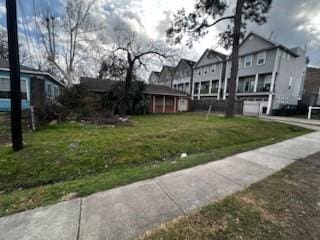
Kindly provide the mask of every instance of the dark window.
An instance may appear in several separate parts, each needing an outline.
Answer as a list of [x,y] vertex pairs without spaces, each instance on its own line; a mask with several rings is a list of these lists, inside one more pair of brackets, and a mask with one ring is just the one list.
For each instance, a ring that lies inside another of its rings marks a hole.
[[[11,97],[10,90],[10,79],[8,78],[0,78],[0,98],[9,99]],[[27,83],[26,79],[21,79],[21,99],[27,99]]]

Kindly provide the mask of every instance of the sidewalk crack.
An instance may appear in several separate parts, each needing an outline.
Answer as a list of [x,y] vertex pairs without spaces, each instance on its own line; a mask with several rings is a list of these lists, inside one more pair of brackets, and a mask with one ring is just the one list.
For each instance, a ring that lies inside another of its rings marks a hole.
[[84,199],[80,198],[80,205],[79,214],[78,225],[78,229],[77,233],[76,240],[79,240],[80,238],[80,228],[81,224],[82,212],[82,206],[83,200]]
[[160,182],[156,180],[155,182],[158,186],[166,195],[178,208],[184,215],[188,215],[187,214],[182,207],[183,206],[180,206],[170,193],[168,191],[167,192],[163,186],[161,186]]

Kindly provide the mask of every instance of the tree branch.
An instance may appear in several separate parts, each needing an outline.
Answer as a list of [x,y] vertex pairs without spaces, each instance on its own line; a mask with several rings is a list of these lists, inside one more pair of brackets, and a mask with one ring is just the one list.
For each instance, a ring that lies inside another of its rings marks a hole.
[[225,20],[232,19],[236,16],[225,16],[227,17],[223,17],[218,19],[214,22],[210,24],[206,23],[208,22],[203,21],[199,26],[192,30],[188,30],[187,32],[196,32],[202,29],[203,28],[209,28],[214,26],[220,22]]

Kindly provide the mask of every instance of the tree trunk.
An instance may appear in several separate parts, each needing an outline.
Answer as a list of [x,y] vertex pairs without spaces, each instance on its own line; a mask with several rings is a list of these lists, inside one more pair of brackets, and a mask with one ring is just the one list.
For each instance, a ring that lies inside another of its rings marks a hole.
[[238,72],[239,59],[239,44],[241,31],[242,17],[242,11],[243,5],[245,0],[238,0],[237,3],[236,10],[236,14],[234,18],[233,42],[232,57],[231,75],[230,80],[227,84],[229,87],[229,94],[227,100],[227,105],[225,115],[227,117],[233,117],[234,115],[235,106],[236,90],[236,84]]
[[120,105],[120,115],[124,116],[125,115],[126,115],[128,110],[129,104],[129,98],[128,94],[131,87],[131,85],[133,77],[133,71],[134,65],[129,63],[129,66],[126,73],[124,88],[124,94],[122,103]]

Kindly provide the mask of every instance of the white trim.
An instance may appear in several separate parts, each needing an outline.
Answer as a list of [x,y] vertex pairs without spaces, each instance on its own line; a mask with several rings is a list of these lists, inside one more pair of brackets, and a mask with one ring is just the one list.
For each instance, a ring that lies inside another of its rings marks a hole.
[[254,91],[256,93],[257,92],[257,88],[258,84],[259,74],[257,73],[255,77]]
[[[265,51],[263,52],[261,52],[257,53],[257,56],[256,65],[260,66],[261,65],[265,65],[266,64],[267,52]],[[259,59],[260,60],[263,59],[263,63],[259,63]],[[263,53],[263,57],[261,58],[259,58],[259,55],[262,55]]]
[[[221,63],[220,66],[221,66],[220,71],[219,83],[218,88],[218,95],[217,99],[220,100],[221,96],[220,92],[221,92],[222,83],[223,69],[223,63]],[[226,72],[226,69],[225,70]]]
[[[253,61],[253,54],[249,55],[248,55],[244,57],[244,66],[242,67],[247,68],[248,68],[252,67]],[[247,66],[246,63],[247,62],[246,59],[248,57],[250,57],[250,66]]]
[[[27,100],[30,101],[30,91],[29,87],[30,87],[28,83],[29,81],[30,84],[30,78],[28,82],[28,79],[24,77],[22,78],[20,78],[20,83],[21,85],[21,80],[24,80],[26,82],[26,86]],[[11,89],[10,87],[10,91],[11,93]]]
[[277,73],[279,69],[280,57],[281,59],[279,48],[278,48],[276,52],[276,58],[274,68],[272,75],[270,90],[270,92],[268,102],[267,115],[269,115],[271,114],[272,106],[273,95],[275,82],[277,74]]
[[[54,76],[47,72],[36,71],[26,70],[20,70],[21,73],[24,73],[38,75],[45,75],[50,77],[59,84],[62,84],[60,85],[64,86],[66,85],[56,79]],[[10,69],[6,68],[0,68],[0,71],[5,71],[10,72]]]

